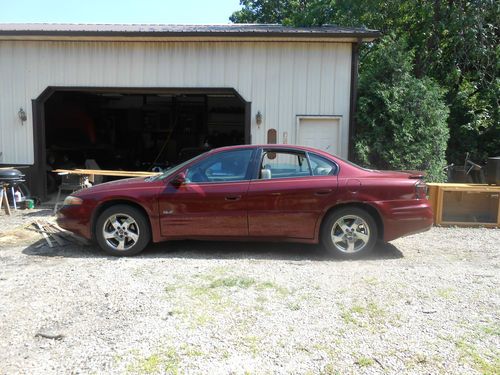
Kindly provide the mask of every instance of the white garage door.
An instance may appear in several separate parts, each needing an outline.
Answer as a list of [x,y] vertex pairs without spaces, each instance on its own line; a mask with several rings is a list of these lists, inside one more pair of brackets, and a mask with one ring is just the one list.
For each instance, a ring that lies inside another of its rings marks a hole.
[[325,117],[298,117],[298,144],[300,145],[317,148],[335,155],[340,155],[341,151],[341,138],[340,117]]

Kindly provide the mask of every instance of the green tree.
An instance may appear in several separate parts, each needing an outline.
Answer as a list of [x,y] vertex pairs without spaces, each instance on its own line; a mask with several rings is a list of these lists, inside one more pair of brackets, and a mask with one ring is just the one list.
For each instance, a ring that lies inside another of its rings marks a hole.
[[[447,121],[451,136],[447,153],[449,162],[462,162],[466,152],[470,151],[473,158],[478,160],[500,152],[500,120],[499,105],[500,89],[499,66],[500,48],[498,26],[500,22],[500,3],[494,0],[297,0],[241,0],[242,9],[231,16],[232,22],[248,22],[275,23],[298,26],[333,24],[348,26],[363,26],[380,30],[385,34],[392,34],[407,41],[405,49],[412,58],[412,73],[417,78],[430,77],[446,91],[445,100],[451,111]],[[363,48],[361,59],[360,80],[370,66],[362,60],[376,47],[369,45]]]
[[426,77],[418,78],[413,75],[412,54],[407,52],[406,43],[388,36],[370,52],[363,63],[364,71],[359,83],[359,103],[358,120],[361,124],[355,145],[358,161],[365,165],[386,169],[414,169],[426,171],[430,181],[441,181],[445,178],[443,168],[446,164],[445,155],[446,146],[449,134],[446,122],[448,115],[448,109],[445,103],[443,90],[432,80]]

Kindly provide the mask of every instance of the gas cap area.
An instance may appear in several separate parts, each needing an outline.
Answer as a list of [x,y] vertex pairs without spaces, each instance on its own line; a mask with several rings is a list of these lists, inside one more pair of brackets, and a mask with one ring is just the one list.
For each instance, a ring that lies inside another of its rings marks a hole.
[[361,181],[357,179],[350,179],[348,180],[347,181],[347,190],[351,193],[355,194],[355,193],[359,192],[359,191],[361,187]]

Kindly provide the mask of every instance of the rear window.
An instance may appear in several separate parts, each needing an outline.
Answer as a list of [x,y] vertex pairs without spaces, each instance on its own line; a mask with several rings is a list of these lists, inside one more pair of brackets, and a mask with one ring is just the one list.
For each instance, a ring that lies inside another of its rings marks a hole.
[[316,154],[309,153],[309,158],[311,165],[312,172],[314,176],[329,175],[336,175],[338,171],[338,167],[336,163]]

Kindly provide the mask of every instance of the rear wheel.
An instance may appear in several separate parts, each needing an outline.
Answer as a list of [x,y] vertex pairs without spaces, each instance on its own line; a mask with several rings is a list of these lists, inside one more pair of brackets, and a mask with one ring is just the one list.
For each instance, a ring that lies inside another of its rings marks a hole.
[[329,253],[348,258],[353,258],[367,253],[371,251],[375,245],[378,237],[378,232],[376,223],[373,217],[366,211],[360,208],[354,207],[345,207],[331,213],[326,219],[323,226],[321,236],[322,242],[325,248]]
[[114,256],[131,256],[140,253],[150,242],[151,236],[149,224],[147,219],[141,211],[133,207],[126,205],[115,205],[107,209],[101,213],[97,220],[95,228],[95,237],[100,247],[107,253]]

